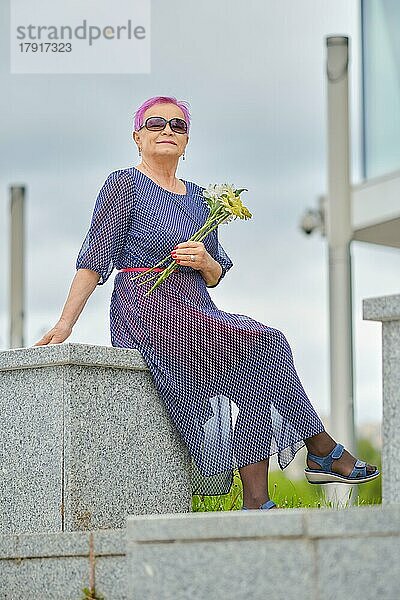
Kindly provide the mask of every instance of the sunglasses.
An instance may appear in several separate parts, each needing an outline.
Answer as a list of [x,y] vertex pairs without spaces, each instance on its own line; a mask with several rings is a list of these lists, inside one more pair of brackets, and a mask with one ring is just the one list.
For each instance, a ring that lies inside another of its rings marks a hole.
[[178,118],[173,118],[169,120],[169,121],[162,117],[148,117],[143,125],[139,129],[145,128],[150,131],[160,131],[164,129],[169,122],[171,130],[174,132],[182,134],[187,133],[187,124],[185,120]]

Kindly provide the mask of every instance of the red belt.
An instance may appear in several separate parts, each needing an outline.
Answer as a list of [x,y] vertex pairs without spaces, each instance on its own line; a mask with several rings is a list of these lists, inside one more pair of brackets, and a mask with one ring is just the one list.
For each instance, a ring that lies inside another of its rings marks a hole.
[[[138,267],[134,268],[124,268],[118,271],[121,272],[142,271],[146,271],[152,268],[153,267]],[[165,270],[164,268],[157,268],[157,267],[152,269],[152,272],[159,272]]]

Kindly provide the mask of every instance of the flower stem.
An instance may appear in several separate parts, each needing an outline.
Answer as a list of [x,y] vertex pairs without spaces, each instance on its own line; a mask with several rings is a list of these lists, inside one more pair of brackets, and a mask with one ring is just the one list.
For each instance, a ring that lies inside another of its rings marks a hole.
[[171,256],[166,256],[166,257],[157,263],[157,264],[143,272],[139,273],[139,274],[132,277],[131,279],[133,280],[142,276],[152,271],[156,268],[165,263],[170,257]]
[[[226,210],[222,207],[218,207],[215,209],[211,210],[209,215],[204,224],[190,237],[188,241],[201,241],[204,239],[224,221],[228,215]],[[149,296],[151,292],[159,286],[178,266],[178,265],[174,259],[164,270],[161,274],[155,274],[151,277],[139,283],[140,286],[156,278],[158,278],[151,288],[145,295]],[[163,264],[171,257],[168,255],[154,266],[146,270],[131,278],[133,280],[137,279],[151,272],[156,268]]]

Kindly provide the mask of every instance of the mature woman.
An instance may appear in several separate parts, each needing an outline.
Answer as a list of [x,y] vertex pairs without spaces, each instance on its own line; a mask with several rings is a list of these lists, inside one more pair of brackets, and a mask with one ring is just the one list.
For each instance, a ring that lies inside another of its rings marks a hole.
[[[268,494],[268,473],[269,457],[276,452],[281,470],[287,466],[300,448],[306,445],[308,450],[306,476],[311,483],[342,482],[361,483],[379,476],[377,468],[356,459],[328,434],[305,392],[296,372],[290,345],[282,332],[244,315],[227,313],[217,308],[206,289],[217,286],[233,264],[220,244],[216,229],[201,242],[187,241],[206,219],[208,211],[199,185],[175,177],[179,158],[183,158],[189,138],[190,117],[187,104],[172,97],[154,97],[146,101],[135,113],[133,137],[142,160],[137,166],[114,171],[107,178],[98,195],[89,229],[76,261],[77,271],[59,321],[36,345],[60,343],[67,339],[94,287],[105,283],[115,268],[119,270],[115,278],[110,309],[111,342],[113,346],[138,349],[149,366],[156,387],[191,454],[195,471],[194,492],[209,494],[227,493],[231,486],[233,469],[238,468],[242,479],[245,509],[277,508]],[[168,252],[180,265],[166,281],[146,298],[145,294],[155,281],[147,280],[140,286],[141,278],[132,280],[139,270],[156,265]],[[237,419],[233,419],[232,408],[237,412]]]

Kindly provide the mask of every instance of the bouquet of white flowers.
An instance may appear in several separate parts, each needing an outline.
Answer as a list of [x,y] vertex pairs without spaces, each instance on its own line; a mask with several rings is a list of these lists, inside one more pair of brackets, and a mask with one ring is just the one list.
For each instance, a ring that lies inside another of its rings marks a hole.
[[[248,219],[252,217],[251,213],[243,204],[239,195],[247,188],[235,189],[233,185],[225,184],[215,184],[209,186],[203,191],[204,201],[209,206],[209,214],[204,224],[188,241],[201,241],[218,226],[237,218],[244,219]],[[157,281],[147,293],[146,297],[159,286],[179,265],[173,260],[159,275],[155,274],[151,279],[157,276]],[[133,280],[142,277],[164,264],[172,258],[169,254],[156,265],[131,278]],[[149,278],[145,280],[139,284],[148,282]]]

